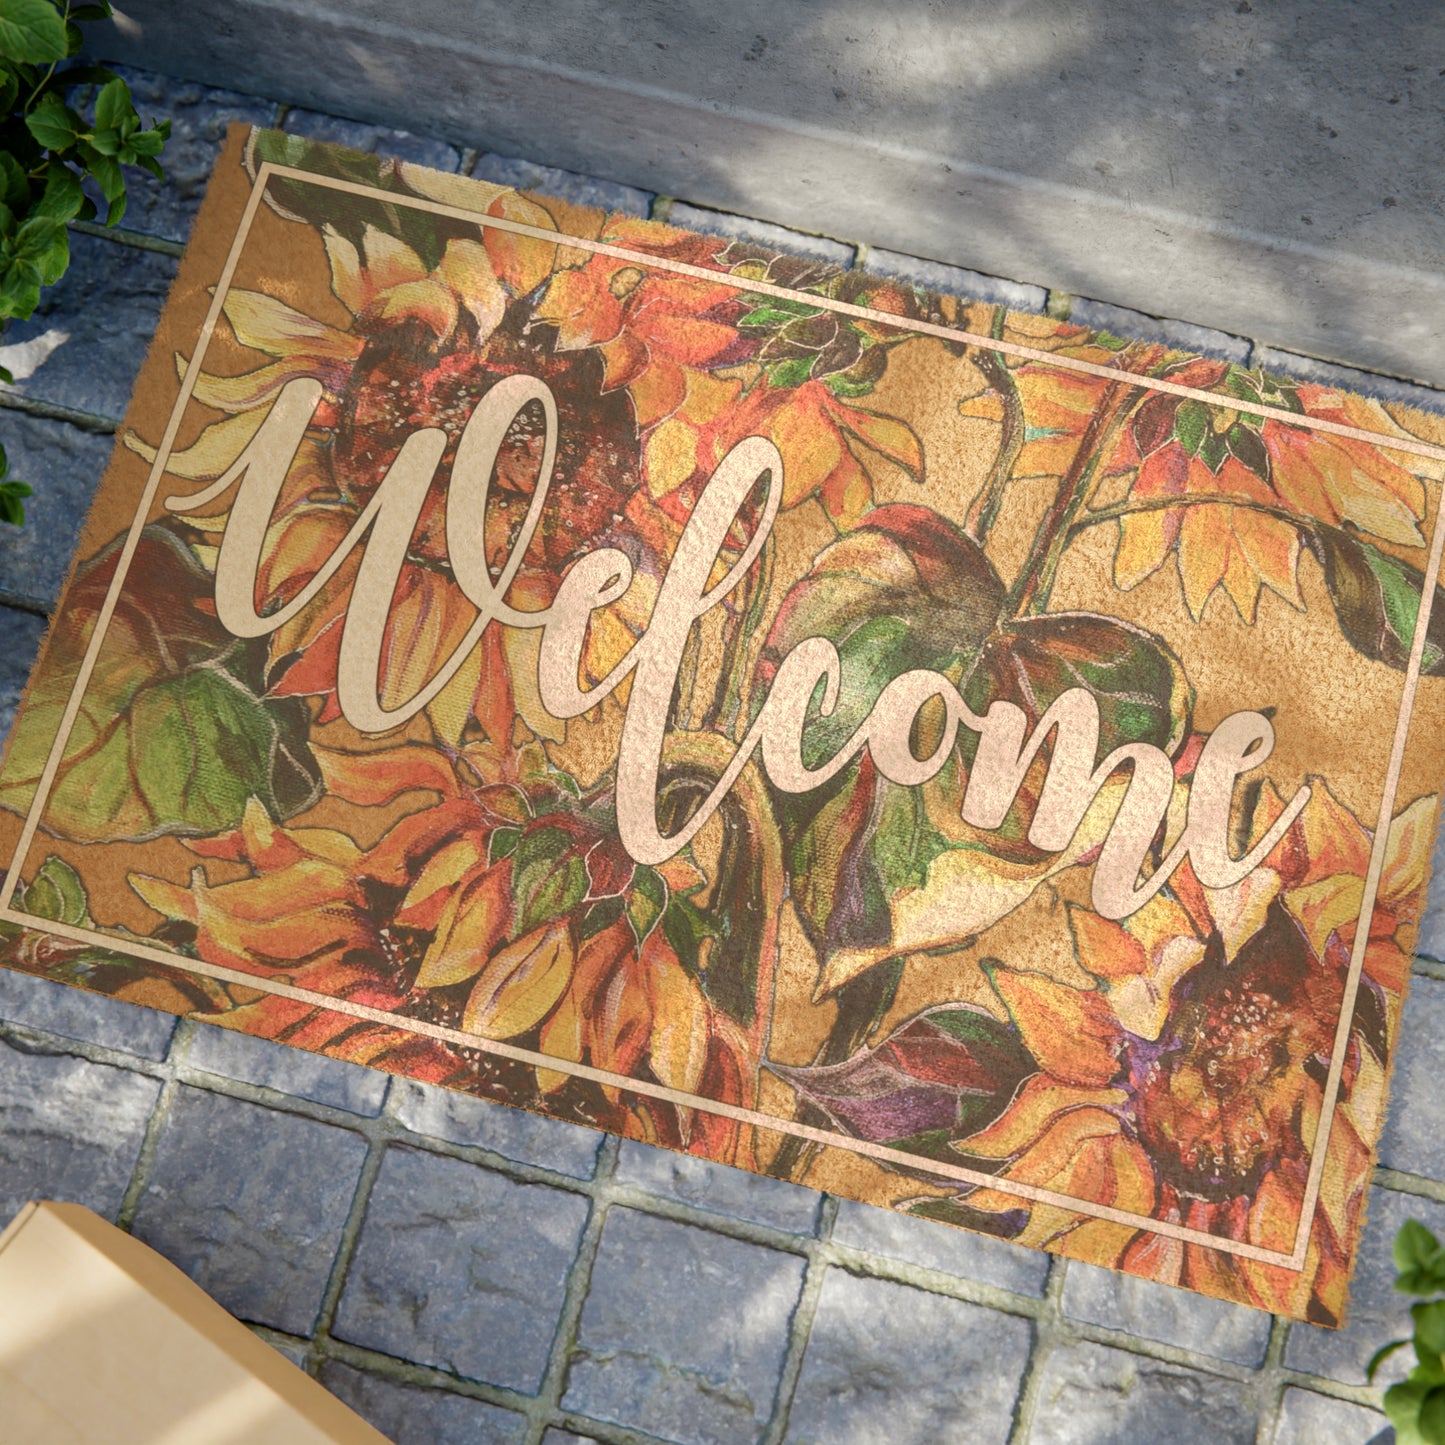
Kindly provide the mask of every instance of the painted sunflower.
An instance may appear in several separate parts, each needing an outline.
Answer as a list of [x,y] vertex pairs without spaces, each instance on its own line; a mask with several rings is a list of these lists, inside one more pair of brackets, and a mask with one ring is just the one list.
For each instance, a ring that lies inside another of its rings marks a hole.
[[[1309,804],[1269,864],[1229,890],[1203,890],[1185,865],[1167,890],[1121,925],[1073,904],[1068,910],[1078,964],[1095,980],[1093,988],[1072,988],[1040,974],[998,966],[990,975],[999,999],[1037,1067],[991,1123],[952,1145],[956,1153],[1005,1179],[1051,1190],[1275,1251],[1292,1252],[1303,1209],[1372,844],[1371,836],[1318,780]],[[1342,1072],[1305,1269],[1300,1273],[1042,1203],[1022,1209],[1018,1195],[982,1188],[956,1202],[1017,1241],[1278,1311],[1335,1323],[1342,1309],[1350,1247],[1368,1181],[1369,1145],[1378,1130],[1390,1051],[1409,965],[1415,915],[1433,834],[1435,799],[1420,799],[1397,816],[1390,830]]]

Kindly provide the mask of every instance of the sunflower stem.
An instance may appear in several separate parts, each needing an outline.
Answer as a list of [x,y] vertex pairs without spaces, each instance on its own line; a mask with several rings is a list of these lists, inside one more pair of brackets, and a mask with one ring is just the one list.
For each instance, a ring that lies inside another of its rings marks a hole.
[[[1026,436],[1026,426],[1021,399],[1014,379],[1001,354],[980,347],[976,360],[979,369],[998,393],[1003,403],[1000,446],[988,478],[966,517],[966,528],[981,545],[985,541],[1002,505],[1006,488]],[[995,308],[989,334],[995,339],[1002,339],[1007,311],[1002,305]]]
[[1109,385],[1089,421],[1076,454],[1064,474],[1056,494],[1037,531],[1032,548],[1009,593],[1006,608],[1009,616],[1042,612],[1046,608],[1062,557],[1070,540],[1070,530],[1089,493],[1095,473],[1111,447],[1132,406],[1142,394],[1141,388],[1128,384],[1122,378]]

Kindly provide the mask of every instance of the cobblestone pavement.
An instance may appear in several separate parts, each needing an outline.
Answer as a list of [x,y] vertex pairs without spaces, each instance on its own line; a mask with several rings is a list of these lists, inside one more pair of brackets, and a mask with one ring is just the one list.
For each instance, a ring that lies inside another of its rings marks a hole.
[[[1445,1133],[1436,1082],[1445,1070],[1445,889],[1438,888],[1422,944],[1347,1330],[1321,1330],[572,1127],[22,976],[0,972],[0,1225],[32,1196],[80,1200],[161,1250],[262,1336],[403,1445],[676,1441],[686,1445],[1044,1442],[1077,1445],[1192,1439],[1272,1445],[1357,1445],[1385,1428],[1363,1363],[1407,1321],[1388,1255],[1391,1236],[1409,1214],[1445,1229]],[[277,122],[314,135],[704,229],[745,236],[957,291],[1295,372],[1442,409],[1445,395],[1291,356],[1251,341],[832,239],[807,236],[510,158],[460,153],[444,143],[138,73],[131,77],[142,113],[173,119],[164,188],[141,177],[123,231],[77,227],[76,263],[31,322],[9,329],[0,350],[17,383],[0,394],[0,438],[36,492],[29,526],[0,536],[0,729],[8,724],[227,120]]]

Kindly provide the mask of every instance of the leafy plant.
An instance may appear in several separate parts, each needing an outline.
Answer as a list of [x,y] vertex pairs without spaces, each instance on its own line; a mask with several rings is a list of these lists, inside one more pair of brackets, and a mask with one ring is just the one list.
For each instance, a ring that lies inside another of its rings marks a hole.
[[[113,227],[122,219],[127,201],[123,166],[138,165],[160,179],[163,174],[158,157],[170,132],[169,120],[144,129],[125,81],[101,66],[60,66],[82,48],[81,23],[110,16],[109,2],[74,5],[68,0],[0,0],[0,323],[31,316],[44,288],[57,282],[69,266],[68,222],[95,219],[100,211],[81,185],[87,177],[96,184],[105,203],[104,225]],[[0,453],[0,522],[23,524],[26,484],[7,478],[4,460]],[[82,84],[99,85],[90,120],[66,103],[67,91]],[[0,380],[14,381],[10,373],[0,366]]]
[[1406,1379],[1391,1386],[1384,1394],[1385,1409],[1396,1430],[1398,1445],[1445,1445],[1445,1296],[1445,1248],[1430,1229],[1411,1219],[1403,1225],[1394,1242],[1393,1255],[1398,1272],[1395,1289],[1422,1300],[1411,1307],[1414,1335],[1388,1343],[1373,1355],[1366,1370],[1371,1382],[1382,1361],[1409,1344],[1414,1348],[1417,1363]]

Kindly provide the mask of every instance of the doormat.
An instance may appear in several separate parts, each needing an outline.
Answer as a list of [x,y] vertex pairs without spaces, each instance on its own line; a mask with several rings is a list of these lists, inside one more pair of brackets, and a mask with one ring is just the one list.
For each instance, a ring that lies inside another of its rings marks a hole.
[[220,162],[18,720],[0,777],[3,961],[9,967],[1300,1319],[1338,1324],[1363,1215],[1445,772],[1445,609],[1436,607],[1445,421],[1343,392],[823,264],[268,132],[235,130]]

